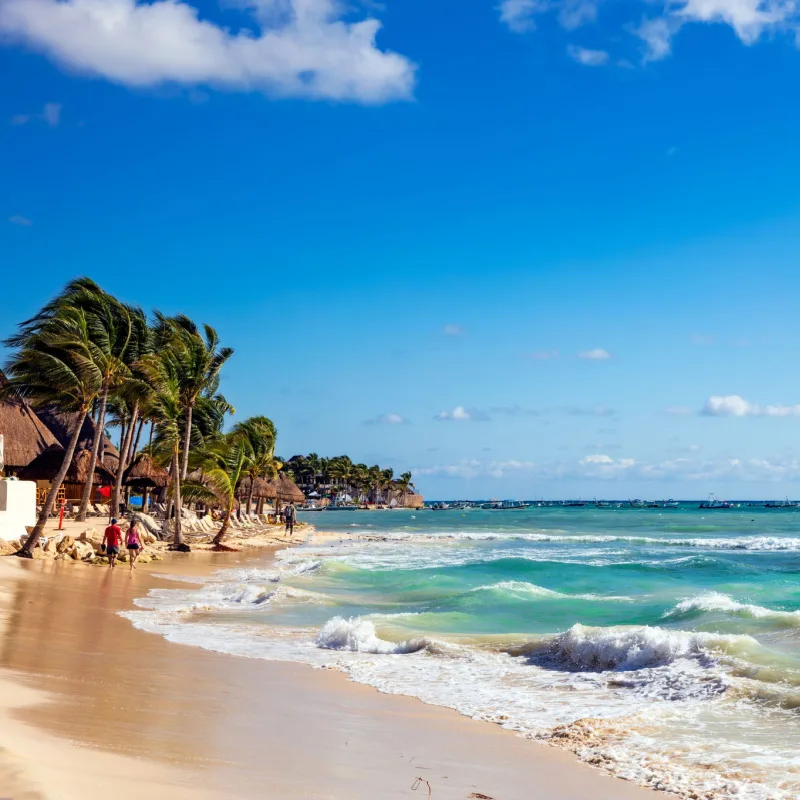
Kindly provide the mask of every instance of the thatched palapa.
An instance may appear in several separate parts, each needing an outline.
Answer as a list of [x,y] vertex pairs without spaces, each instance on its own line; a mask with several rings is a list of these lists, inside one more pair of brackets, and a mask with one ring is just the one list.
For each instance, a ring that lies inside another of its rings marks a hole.
[[[52,481],[63,464],[64,450],[60,445],[55,445],[44,452],[19,472],[19,477],[23,480],[33,480]],[[89,482],[89,467],[92,455],[90,450],[76,451],[64,480],[65,483],[82,484]],[[115,481],[115,475],[98,460],[91,480],[94,485],[107,486],[113,485]]]
[[169,475],[166,469],[155,464],[150,456],[144,453],[138,456],[126,470],[123,476],[123,484],[131,487],[138,492],[164,488],[168,483]]
[[[268,481],[258,476],[253,483],[253,498],[273,500],[276,499],[277,493],[275,487]],[[251,478],[248,476],[241,480],[237,488],[237,496],[242,499],[249,497],[251,481]]]
[[270,484],[274,487],[278,501],[286,502],[296,502],[300,503],[305,502],[305,495],[287,475],[280,473],[277,479],[270,481]]
[[[51,431],[64,449],[68,446],[78,418],[78,413],[64,412],[50,406],[47,406],[36,411],[39,417]],[[83,423],[75,452],[92,450],[97,425],[91,415],[87,415]],[[118,467],[120,458],[118,449],[114,446],[108,437],[104,435],[102,444],[103,450],[102,460],[105,467],[115,474]]]
[[[40,420],[27,401],[14,394],[0,400],[0,432],[4,439],[4,457],[5,471],[6,475],[15,473],[30,463],[50,447],[60,448],[58,441],[46,425]],[[8,383],[5,377],[0,371],[0,391]]]

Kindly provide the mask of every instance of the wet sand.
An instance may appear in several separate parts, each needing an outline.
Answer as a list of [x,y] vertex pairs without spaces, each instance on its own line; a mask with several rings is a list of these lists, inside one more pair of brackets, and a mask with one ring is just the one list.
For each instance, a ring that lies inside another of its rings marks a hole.
[[343,674],[296,664],[245,659],[169,643],[161,637],[139,631],[117,615],[154,586],[175,587],[157,573],[192,575],[269,559],[268,552],[169,554],[166,561],[142,566],[131,578],[126,564],[115,570],[73,562],[0,560],[0,798],[63,800],[131,800],[145,796],[153,800],[295,798],[329,800],[428,797],[428,786],[416,778],[429,782],[433,800],[487,796],[496,800],[547,798],[570,800],[652,800],[657,794],[600,773],[563,751],[520,738],[491,724],[469,720],[451,710],[424,705],[415,699],[381,694],[371,688],[350,682]]

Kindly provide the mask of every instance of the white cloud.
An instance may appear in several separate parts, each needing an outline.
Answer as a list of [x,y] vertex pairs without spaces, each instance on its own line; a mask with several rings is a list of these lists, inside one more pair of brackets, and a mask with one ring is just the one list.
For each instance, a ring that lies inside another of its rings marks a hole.
[[644,20],[638,27],[634,29],[634,33],[643,41],[646,47],[644,58],[644,62],[661,60],[671,53],[671,40],[680,27],[680,22],[662,17]]
[[771,417],[783,417],[800,416],[800,404],[788,405],[773,404],[762,406],[750,402],[738,395],[732,395],[722,396],[716,395],[708,398],[701,411],[704,416],[724,416],[743,417],[748,416]]
[[547,0],[502,0],[499,7],[501,22],[507,25],[509,29],[517,33],[522,33],[535,29],[534,16],[550,8]]
[[466,408],[462,406],[456,406],[452,411],[443,410],[433,418],[437,421],[454,421],[459,422],[474,421],[487,421],[489,418],[485,412],[472,408]]
[[13,215],[7,220],[14,225],[27,227],[33,225],[33,221],[28,218],[21,215]]
[[397,425],[410,424],[409,420],[398,414],[394,413],[385,413],[387,414],[382,414],[372,419],[365,420],[364,424],[369,425],[380,424]]
[[44,122],[51,127],[57,127],[60,122],[62,105],[57,103],[46,103],[41,113],[31,114],[16,114],[11,119],[11,125],[24,125],[32,121],[38,120]]
[[565,0],[559,12],[558,19],[561,26],[567,30],[574,30],[589,22],[595,21],[597,17],[597,3],[589,0]]
[[611,354],[603,348],[596,348],[591,350],[578,353],[578,358],[586,360],[607,360],[612,358]]
[[443,333],[447,336],[454,337],[464,335],[465,331],[460,325],[454,324],[446,324],[443,329]]
[[609,60],[609,55],[606,51],[589,49],[570,44],[567,49],[568,54],[572,59],[581,64],[587,66],[602,66],[607,64]]
[[138,3],[134,0],[4,0],[0,5],[0,34],[42,52],[69,69],[101,77],[130,86],[153,86],[170,82],[188,85],[207,84],[238,91],[260,90],[273,95],[377,103],[411,97],[416,67],[404,56],[377,48],[375,40],[381,24],[371,17],[357,21],[343,21],[347,9],[332,0],[257,0],[247,27],[236,33],[199,16],[198,8],[177,0],[157,0],[151,3]]

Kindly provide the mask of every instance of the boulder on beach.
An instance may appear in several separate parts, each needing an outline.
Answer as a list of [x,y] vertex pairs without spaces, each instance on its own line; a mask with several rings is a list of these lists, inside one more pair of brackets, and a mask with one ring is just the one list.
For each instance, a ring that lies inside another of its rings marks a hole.
[[64,535],[56,544],[56,549],[58,553],[70,553],[74,547],[75,543],[75,539],[70,535]]
[[95,554],[94,549],[90,543],[78,541],[74,543],[74,545],[71,551],[71,557],[75,560],[83,560],[92,559]]

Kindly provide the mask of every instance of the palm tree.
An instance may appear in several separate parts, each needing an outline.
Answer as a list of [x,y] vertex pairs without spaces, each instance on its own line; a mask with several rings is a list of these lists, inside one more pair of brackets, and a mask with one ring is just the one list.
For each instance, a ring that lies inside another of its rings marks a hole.
[[247,502],[247,515],[251,512],[255,481],[259,477],[273,477],[275,457],[274,452],[277,430],[273,422],[264,416],[250,418],[234,426],[232,435],[245,438],[248,442],[251,454],[246,473],[250,478],[250,487]]
[[[98,457],[99,448],[104,435],[104,425],[108,400],[129,373],[125,357],[130,345],[132,332],[131,309],[103,290],[91,279],[83,277],[72,281],[32,319],[23,324],[23,328],[30,331],[59,315],[63,309],[80,308],[85,314],[88,336],[91,344],[93,360],[102,373],[102,384],[99,402],[98,418],[94,434],[88,475],[93,476]],[[84,486],[77,519],[84,522],[95,483],[90,479]]]
[[388,505],[391,500],[391,489],[393,485],[393,469],[388,468],[381,471],[380,483],[381,487],[384,491],[384,502]]
[[404,506],[406,502],[406,495],[408,492],[411,484],[412,474],[409,470],[401,474],[400,478],[396,482],[397,487],[401,495],[403,504]]
[[181,470],[181,478],[185,480],[188,472],[189,455],[191,447],[193,413],[199,397],[205,392],[213,395],[218,387],[220,370],[233,353],[231,348],[219,348],[219,336],[214,329],[208,325],[203,325],[203,334],[191,319],[181,314],[169,318],[156,311],[156,333],[160,346],[166,346],[180,352],[179,364],[180,398],[184,413],[184,437]]
[[[18,334],[6,340],[5,344],[19,349],[7,361],[4,369],[9,380],[3,392],[15,393],[29,400],[33,406],[56,405],[60,410],[75,413],[75,426],[63,458],[62,464],[52,483],[33,530],[16,555],[29,558],[44,529],[73,458],[84,421],[92,406],[104,389],[103,361],[94,345],[90,331],[92,323],[84,309],[64,306],[54,315],[23,324]],[[94,477],[91,471],[89,481]]]
[[[181,399],[181,369],[178,362],[180,355],[168,349],[149,355],[140,362],[139,366],[154,391],[150,400],[149,412],[157,431],[154,443],[146,449],[158,464],[168,468],[170,475],[172,495],[171,507],[175,509],[174,522],[173,548],[185,552],[190,549],[182,540],[181,450],[181,425],[184,418],[184,410]],[[168,529],[170,513],[168,512],[164,524]]]
[[253,457],[253,451],[248,437],[240,433],[232,433],[205,444],[193,452],[191,462],[194,469],[198,469],[202,474],[202,480],[187,480],[184,488],[188,498],[210,502],[216,501],[222,504],[224,509],[223,524],[213,540],[214,546],[221,549],[222,541],[229,529],[230,519],[236,503],[236,489],[242,478],[246,476]]

